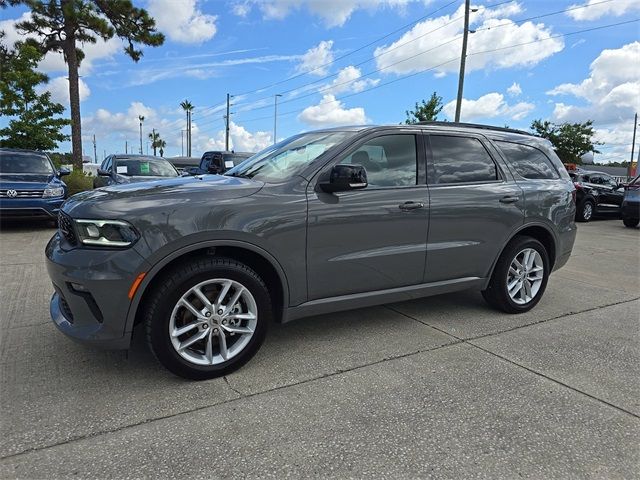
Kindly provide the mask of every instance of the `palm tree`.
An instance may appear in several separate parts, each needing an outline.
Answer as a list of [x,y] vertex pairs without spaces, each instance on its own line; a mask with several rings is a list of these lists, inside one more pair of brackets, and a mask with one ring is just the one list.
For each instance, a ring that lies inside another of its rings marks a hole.
[[154,130],[148,136],[151,141],[151,146],[153,149],[154,156],[157,156],[157,149],[161,149],[161,157],[166,146],[166,142],[160,138],[160,134]]
[[191,157],[191,113],[195,107],[191,102],[185,99],[180,105],[186,113],[187,119],[187,156]]

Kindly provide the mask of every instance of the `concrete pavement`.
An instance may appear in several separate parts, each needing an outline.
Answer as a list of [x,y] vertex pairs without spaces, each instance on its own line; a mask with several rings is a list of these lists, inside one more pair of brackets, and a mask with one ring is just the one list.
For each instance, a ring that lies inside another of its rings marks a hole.
[[512,317],[488,309],[477,292],[449,295],[301,320],[284,326],[274,326],[257,356],[239,371],[222,379],[196,383],[180,380],[159,367],[138,337],[130,353],[94,351],[68,341],[48,320],[48,302],[51,291],[41,252],[53,229],[7,226],[0,234],[0,397],[3,407],[0,441],[0,477],[9,478],[184,476],[199,477],[367,477],[512,478],[519,475],[531,477],[632,478],[640,473],[640,331],[639,327],[640,231],[623,228],[621,221],[598,221],[580,225],[574,255],[567,266],[552,276],[544,298],[532,312]]

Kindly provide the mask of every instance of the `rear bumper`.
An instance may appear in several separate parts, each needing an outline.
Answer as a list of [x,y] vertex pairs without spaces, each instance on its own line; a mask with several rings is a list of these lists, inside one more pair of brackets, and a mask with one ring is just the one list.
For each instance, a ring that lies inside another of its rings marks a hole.
[[63,197],[49,199],[39,198],[0,198],[0,218],[56,218],[61,205],[64,201]]

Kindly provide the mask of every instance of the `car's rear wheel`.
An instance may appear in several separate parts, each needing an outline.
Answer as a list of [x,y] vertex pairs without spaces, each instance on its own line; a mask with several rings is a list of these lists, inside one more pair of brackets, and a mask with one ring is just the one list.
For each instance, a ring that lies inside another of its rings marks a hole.
[[623,222],[626,227],[633,228],[637,227],[640,222],[640,219],[625,218],[624,220],[623,218]]
[[510,313],[523,313],[533,308],[540,300],[546,288],[550,271],[548,254],[544,246],[534,238],[526,236],[516,236],[507,246],[502,253],[496,265],[487,289],[482,292],[484,298],[494,308]]
[[592,218],[595,211],[595,205],[593,201],[587,199],[587,200],[583,201],[578,207],[576,214],[576,220],[582,222],[589,222]]
[[221,376],[236,370],[248,361],[258,350],[264,339],[272,314],[269,292],[259,275],[246,265],[233,259],[212,257],[189,262],[163,276],[145,304],[146,309],[145,324],[148,342],[154,354],[165,367],[174,373],[185,378],[200,380]]

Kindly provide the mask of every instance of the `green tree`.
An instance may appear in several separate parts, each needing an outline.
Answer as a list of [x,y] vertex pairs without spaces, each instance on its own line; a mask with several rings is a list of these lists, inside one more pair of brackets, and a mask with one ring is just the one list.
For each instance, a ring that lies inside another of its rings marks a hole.
[[179,104],[186,113],[187,121],[187,156],[190,157],[191,155],[191,115],[194,108],[193,104],[187,100],[185,100]]
[[124,52],[136,63],[143,55],[138,45],[160,46],[164,41],[164,36],[156,31],[154,19],[150,17],[145,9],[134,7],[130,0],[3,0],[0,6],[8,4],[24,4],[31,9],[31,19],[17,23],[17,29],[25,35],[34,35],[33,40],[43,54],[50,52],[61,52],[68,66],[72,138],[73,165],[78,169],[82,168],[82,143],[78,69],[85,55],[79,45],[96,43],[99,38],[106,41],[117,35],[125,44]]
[[157,156],[157,149],[161,149],[159,150],[162,157],[166,146],[166,142],[161,138],[159,132],[154,131],[147,136],[151,142],[151,147],[153,148],[154,156]]
[[7,127],[0,129],[0,146],[4,147],[37,150],[49,150],[57,148],[58,142],[68,140],[69,136],[62,133],[62,129],[71,122],[67,119],[59,117],[65,110],[63,105],[51,101],[51,93],[47,91],[37,94],[37,87],[48,82],[48,76],[35,70],[43,55],[34,46],[21,42],[17,42],[13,51],[4,45],[0,45],[0,116],[12,117]]
[[596,148],[597,145],[602,145],[602,142],[593,141],[594,132],[593,125],[593,121],[589,120],[583,123],[568,123],[556,124],[548,121],[534,120],[531,125],[531,130],[540,136],[547,139],[552,143],[557,154],[564,163],[581,163],[580,157],[587,152],[600,153]]
[[436,121],[438,115],[443,109],[442,97],[438,96],[434,91],[428,101],[422,100],[421,104],[416,101],[415,110],[411,111],[407,110],[406,113],[407,119],[405,120],[405,124],[414,124],[423,121]]

